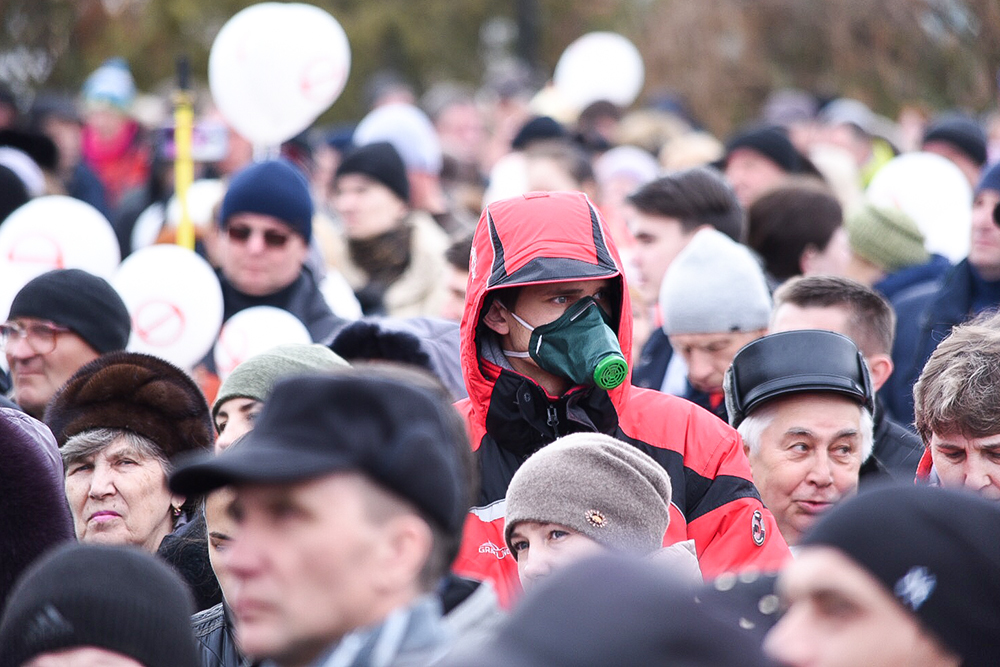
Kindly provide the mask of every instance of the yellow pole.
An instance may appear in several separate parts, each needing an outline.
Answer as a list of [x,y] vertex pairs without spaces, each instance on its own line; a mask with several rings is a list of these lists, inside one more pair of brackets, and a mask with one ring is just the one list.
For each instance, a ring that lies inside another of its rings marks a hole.
[[179,87],[174,97],[174,133],[175,153],[174,170],[175,192],[180,208],[181,215],[176,234],[176,244],[191,250],[195,249],[195,228],[190,216],[187,198],[188,192],[194,178],[194,166],[192,156],[192,139],[194,123],[194,111],[188,84],[188,63],[184,57],[178,60]]

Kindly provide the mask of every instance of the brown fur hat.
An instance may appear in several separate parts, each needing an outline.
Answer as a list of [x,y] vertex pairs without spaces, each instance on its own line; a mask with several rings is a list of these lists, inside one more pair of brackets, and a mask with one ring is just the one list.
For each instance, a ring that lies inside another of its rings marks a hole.
[[215,437],[206,399],[196,384],[185,372],[168,362],[154,356],[131,352],[113,352],[104,355],[80,368],[54,396],[47,407],[45,420],[61,448],[71,436],[91,429],[108,428],[128,430],[149,439],[158,446],[168,460],[183,451],[210,448]]

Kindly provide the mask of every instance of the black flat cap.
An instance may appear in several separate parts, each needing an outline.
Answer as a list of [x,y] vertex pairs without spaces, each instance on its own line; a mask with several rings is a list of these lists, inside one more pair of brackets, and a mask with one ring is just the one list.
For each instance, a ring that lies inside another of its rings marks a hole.
[[830,392],[839,394],[853,400],[871,412],[874,408],[874,396],[867,366],[860,351],[849,338],[834,332],[818,330],[802,330],[776,333],[758,339],[746,345],[737,353],[725,378],[726,405],[732,427],[737,427],[753,409],[765,402],[794,393],[813,392]]

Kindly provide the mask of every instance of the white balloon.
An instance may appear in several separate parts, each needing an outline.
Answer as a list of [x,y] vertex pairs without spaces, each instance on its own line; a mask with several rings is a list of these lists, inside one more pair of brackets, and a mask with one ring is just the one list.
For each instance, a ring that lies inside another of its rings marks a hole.
[[[223,181],[216,179],[199,179],[192,183],[187,194],[188,213],[195,227],[202,229],[208,229],[214,222],[213,214],[221,202],[226,192],[226,185]],[[166,210],[166,225],[171,228],[177,228],[180,222],[181,214],[181,204],[175,193],[169,199]]]
[[568,46],[557,63],[553,77],[554,86],[565,100],[580,110],[596,101],[606,100],[622,107],[630,106],[641,92],[644,81],[644,66],[641,54],[631,41],[619,34],[608,32],[593,32],[582,36]]
[[191,369],[209,352],[216,339],[223,320],[223,294],[215,273],[209,264],[194,252],[176,245],[161,244],[144,248],[130,255],[122,264],[112,281],[126,305],[132,318],[132,332],[128,346],[129,350],[151,354],[167,360],[184,369]]
[[[96,208],[82,201],[61,194],[34,198],[11,213],[0,227],[0,279],[3,283],[0,303],[8,308],[13,296],[29,280],[50,270],[69,268],[77,268],[106,279],[111,279],[121,259],[119,245],[111,224]],[[5,298],[10,291],[10,300]]]
[[307,344],[312,342],[311,336],[303,323],[288,311],[270,306],[256,306],[238,312],[227,321],[222,329],[215,347],[214,356],[217,374],[223,381],[234,368],[247,359],[282,344],[295,343]]
[[877,171],[866,190],[866,196],[873,204],[902,210],[913,219],[925,237],[925,247],[929,252],[943,255],[955,264],[968,256],[970,242],[972,189],[961,170],[949,160],[939,155],[923,152],[914,152],[895,157]]
[[214,101],[225,118],[237,132],[258,146],[275,146],[304,130],[338,98],[348,79],[351,56],[347,36],[340,24],[327,12],[310,4],[265,2],[248,7],[234,15],[221,29],[212,45],[209,60],[209,82]]

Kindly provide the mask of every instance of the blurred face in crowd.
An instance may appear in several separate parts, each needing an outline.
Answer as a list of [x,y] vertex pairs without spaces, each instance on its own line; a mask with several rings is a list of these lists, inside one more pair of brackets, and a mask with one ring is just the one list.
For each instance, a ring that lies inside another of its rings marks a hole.
[[[850,400],[830,393],[802,393],[772,400],[757,410],[767,411],[759,415],[765,425],[756,448],[745,443],[754,481],[765,505],[774,515],[780,531],[788,544],[796,545],[802,534],[823,514],[844,498],[856,493],[862,457],[863,438],[861,430],[862,408]],[[744,433],[745,421],[739,430]]]
[[348,173],[340,176],[335,183],[334,207],[341,217],[346,235],[353,239],[369,239],[390,231],[398,226],[407,213],[407,205],[391,189],[379,182],[362,174]]
[[14,401],[31,416],[41,419],[47,404],[57,390],[82,366],[98,357],[99,353],[75,333],[50,321],[24,317],[7,322],[4,329],[5,353],[13,384]]
[[215,450],[217,454],[222,452],[241,436],[252,430],[254,422],[263,408],[263,403],[255,399],[243,397],[237,397],[224,402],[219,408],[214,419],[216,430],[218,434],[215,445]]
[[605,547],[589,537],[570,528],[559,524],[524,521],[516,524],[511,533],[512,554],[517,561],[519,577],[523,588],[528,590],[546,577],[553,571],[578,561],[589,555],[605,551]]
[[972,210],[971,239],[968,258],[970,263],[985,280],[1000,280],[1000,227],[994,221],[992,216],[995,208],[1000,201],[1000,191],[988,189],[983,189],[975,197]]
[[761,337],[767,332],[763,328],[757,331],[695,334],[675,334],[669,336],[671,345],[684,360],[688,368],[688,380],[695,389],[707,393],[721,392],[725,374],[737,352],[745,345]]
[[955,488],[964,488],[994,500],[1000,500],[1000,434],[978,438],[970,438],[958,433],[940,433],[934,432],[929,443],[933,463],[943,486]]
[[235,492],[231,489],[224,487],[213,492],[206,497],[204,507],[208,538],[208,552],[210,562],[224,596],[228,599],[228,592],[233,590],[233,578],[227,566],[228,551],[237,529],[236,523],[230,515],[230,507],[235,497]]
[[648,303],[656,303],[663,278],[671,263],[701,227],[686,232],[678,219],[646,213],[631,208],[628,218],[630,231],[635,239],[635,246],[633,250],[633,261],[639,277],[639,287]]
[[478,163],[482,149],[487,137],[483,115],[475,104],[470,101],[450,104],[439,113],[435,119],[435,126],[444,152],[458,160],[470,163]]
[[106,544],[129,544],[155,554],[162,540],[173,528],[173,508],[183,506],[184,498],[170,493],[166,484],[166,473],[162,464],[157,458],[145,455],[134,448],[122,437],[94,453],[65,462],[65,490],[74,522],[76,535],[79,541]]
[[277,217],[254,213],[242,212],[230,216],[223,230],[220,248],[223,274],[236,289],[250,296],[266,296],[277,292],[291,285],[299,276],[308,251],[305,239]]
[[789,667],[854,667],[860,665],[868,667],[957,667],[962,663],[925,630],[917,617],[903,606],[876,578],[841,551],[827,546],[811,546],[804,549],[782,570],[776,589],[788,609],[766,637],[763,647],[770,657]]
[[747,148],[738,148],[729,155],[724,172],[726,179],[730,182],[739,201],[746,208],[763,193],[781,184],[787,177],[786,172],[777,164],[762,154]]
[[447,294],[445,302],[442,307],[441,317],[450,320],[460,322],[464,312],[469,272],[449,264],[446,270],[446,276]]
[[399,604],[395,599],[387,603],[382,596],[393,574],[391,557],[400,550],[393,547],[395,518],[381,523],[372,517],[370,494],[383,493],[362,475],[344,472],[295,483],[239,486],[230,508],[236,532],[224,560],[231,583],[226,593],[243,651],[254,658],[269,658],[282,665],[311,665],[325,649],[351,631],[380,621]]
[[25,667],[143,667],[139,662],[127,656],[101,648],[93,647],[78,647],[69,649],[45,653],[35,657],[30,662],[24,663]]

